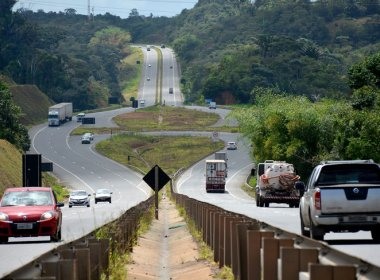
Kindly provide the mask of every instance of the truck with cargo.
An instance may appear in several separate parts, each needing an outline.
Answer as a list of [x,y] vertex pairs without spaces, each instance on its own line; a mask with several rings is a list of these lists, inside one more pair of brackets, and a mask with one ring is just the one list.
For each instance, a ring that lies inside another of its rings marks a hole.
[[72,120],[73,112],[73,108],[72,103],[60,103],[49,107],[48,114],[48,126],[59,126],[64,123]]
[[378,243],[380,239],[380,166],[372,160],[338,160],[336,161],[324,161],[315,166],[304,188],[304,193],[300,202],[300,222],[302,235],[318,240],[323,240],[325,234],[331,232],[347,232],[370,231],[373,240]]
[[257,166],[256,175],[257,182],[256,187],[256,205],[259,207],[269,207],[269,203],[284,203],[289,205],[289,207],[298,207],[302,192],[298,187],[298,183],[300,178],[296,173],[293,165],[284,161],[279,161],[267,160],[263,163],[259,163]]
[[215,160],[207,160],[205,161],[206,169],[206,192],[219,192],[223,193],[225,192],[225,188],[227,169],[227,165],[225,160],[219,160],[213,159]]

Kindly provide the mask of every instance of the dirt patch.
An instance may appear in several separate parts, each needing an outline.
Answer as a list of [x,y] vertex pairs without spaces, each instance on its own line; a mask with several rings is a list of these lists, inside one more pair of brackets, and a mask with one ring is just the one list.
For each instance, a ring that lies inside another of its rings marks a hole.
[[192,237],[184,220],[179,214],[173,202],[164,196],[159,206],[159,220],[154,220],[149,231],[139,238],[138,245],[133,248],[132,259],[132,263],[127,266],[127,279],[135,279],[139,280],[152,279],[167,279],[180,280],[195,279],[199,280],[208,279],[217,279],[215,275],[219,272],[218,265],[199,258],[198,245]]

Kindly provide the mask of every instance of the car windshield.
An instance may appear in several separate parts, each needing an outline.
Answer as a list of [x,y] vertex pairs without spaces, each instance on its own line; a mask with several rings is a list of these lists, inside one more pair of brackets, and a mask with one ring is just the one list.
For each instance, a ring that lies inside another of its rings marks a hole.
[[51,196],[49,192],[45,191],[14,191],[16,192],[11,192],[5,193],[2,199],[1,204],[2,207],[7,206],[36,206],[51,205],[53,204]]
[[109,190],[105,189],[101,189],[97,190],[97,193],[100,194],[108,194],[111,192]]
[[346,184],[359,183],[363,184],[380,183],[380,169],[375,165],[346,164],[344,165],[337,165],[325,166],[321,171],[320,176],[318,180],[318,185],[342,184]]
[[84,191],[75,191],[77,192],[72,192],[71,195],[74,196],[87,196],[87,193]]

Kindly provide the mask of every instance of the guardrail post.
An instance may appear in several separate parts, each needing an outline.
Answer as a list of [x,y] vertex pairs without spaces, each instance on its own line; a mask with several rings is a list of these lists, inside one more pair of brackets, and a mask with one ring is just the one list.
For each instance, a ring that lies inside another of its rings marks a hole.
[[237,234],[237,246],[238,250],[237,255],[237,259],[232,261],[232,269],[234,273],[236,279],[244,280],[248,279],[248,266],[250,265],[248,261],[248,230],[260,230],[260,224],[254,220],[249,220],[251,221],[246,221],[242,223],[238,223],[236,226]]
[[299,280],[299,273],[303,271],[305,272],[308,271],[308,267],[309,263],[318,263],[318,256],[319,252],[318,249],[310,248],[301,249],[299,248],[294,248],[282,247],[280,251],[280,258],[278,261],[278,280]]
[[90,255],[91,265],[90,276],[92,280],[96,280],[100,279],[101,273],[100,267],[101,261],[101,254],[102,256],[103,252],[101,252],[101,244],[95,240],[89,240],[89,244],[88,245],[90,249]]
[[353,280],[357,279],[356,276],[356,267],[348,265],[342,265],[336,266],[310,263],[309,266],[308,273],[300,273],[300,280],[317,280],[321,279],[326,280],[342,280],[340,279],[349,280]]
[[262,246],[262,251],[263,255],[262,260],[263,276],[265,280],[277,280],[277,265],[279,256],[280,248],[283,247],[293,247],[294,243],[294,239],[284,239],[268,238],[264,237],[262,240],[263,245]]
[[236,221],[236,216],[227,216],[225,217],[224,232],[224,265],[231,267],[232,243],[231,237],[232,229],[232,225],[231,227],[232,222]]
[[53,262],[42,262],[41,265],[42,269],[41,272],[41,276],[45,278],[45,277],[49,277],[54,276],[56,280],[76,280],[77,268],[77,261],[72,259],[70,260],[60,260]]
[[91,265],[90,260],[90,249],[88,248],[75,248],[71,249],[68,249],[60,251],[60,256],[62,260],[67,260],[74,259],[77,261],[78,267],[77,265],[77,270],[75,271],[76,279],[79,280],[89,280],[91,279],[90,274],[90,269]]
[[247,251],[248,274],[248,279],[253,280],[261,280],[261,254],[262,238],[266,237],[269,238],[274,238],[274,232],[270,231],[248,230],[247,233],[247,246],[248,252]]
[[219,249],[220,236],[220,232],[219,234],[220,228],[220,222],[221,212],[219,211],[214,213],[216,214],[215,215],[214,220],[215,224],[213,228],[213,233],[212,233],[214,237],[213,240],[213,247],[212,245],[213,251],[214,260],[215,262],[219,262],[219,260],[220,252],[219,254],[220,247]]

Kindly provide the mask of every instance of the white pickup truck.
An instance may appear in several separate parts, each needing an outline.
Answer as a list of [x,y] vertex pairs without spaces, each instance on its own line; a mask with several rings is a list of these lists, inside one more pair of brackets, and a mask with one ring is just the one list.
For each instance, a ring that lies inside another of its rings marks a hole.
[[330,161],[322,162],[314,168],[305,187],[304,193],[300,201],[300,209],[301,231],[302,235],[322,241],[326,232],[356,232],[360,230],[371,231],[372,239],[380,242],[380,165],[370,160],[358,160],[346,161]]

